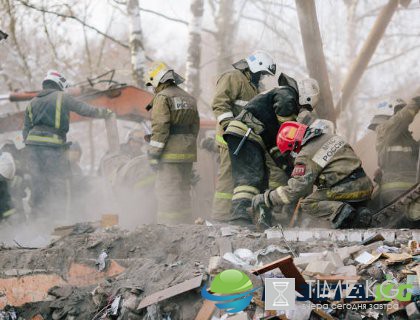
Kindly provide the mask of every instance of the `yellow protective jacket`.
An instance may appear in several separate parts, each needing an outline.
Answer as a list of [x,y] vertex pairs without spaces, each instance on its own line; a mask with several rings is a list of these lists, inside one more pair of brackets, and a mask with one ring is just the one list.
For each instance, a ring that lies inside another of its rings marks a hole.
[[258,90],[251,82],[251,76],[248,70],[243,71],[235,69],[224,73],[223,73],[217,81],[215,93],[212,104],[212,108],[217,121],[216,136],[216,141],[218,145],[225,146],[227,145],[222,136],[224,131],[232,120],[241,112],[243,108],[248,102],[250,100],[258,94]]
[[[331,134],[324,134],[315,138],[304,145],[295,160],[295,164],[291,179],[289,179],[288,185],[279,187],[274,191],[276,191],[271,198],[273,204],[278,205],[288,204],[312,193],[313,185],[317,186],[318,190],[325,189],[331,189],[343,182],[355,172],[361,172],[361,161],[357,156],[351,147],[342,137]],[[328,194],[329,198],[340,201],[359,201],[366,200],[370,198],[373,186],[368,176],[362,175],[360,179],[355,179],[351,184],[347,184],[336,194]]]
[[408,105],[394,115],[387,121],[376,128],[377,137],[376,144],[376,148],[378,155],[379,166],[383,172],[381,186],[381,191],[406,190],[416,183],[416,179],[417,163],[419,151],[419,146],[418,142],[414,140],[408,129],[409,125],[414,119],[420,108],[417,104],[413,103]]
[[199,129],[199,115],[195,98],[174,84],[170,83],[165,83],[159,85],[156,89],[156,93],[152,105],[152,132],[148,154],[151,159],[155,159],[164,162],[195,162],[197,159],[197,149],[196,142]]

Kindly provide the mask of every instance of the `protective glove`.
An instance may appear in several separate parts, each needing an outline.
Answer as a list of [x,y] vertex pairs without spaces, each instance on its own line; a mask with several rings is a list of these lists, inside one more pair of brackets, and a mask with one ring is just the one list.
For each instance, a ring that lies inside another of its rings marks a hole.
[[259,210],[261,206],[264,206],[268,208],[272,208],[272,204],[269,198],[269,193],[270,195],[271,190],[267,190],[265,193],[254,196],[252,200],[252,208],[254,213],[259,213]]
[[213,137],[209,137],[205,138],[201,141],[200,146],[201,148],[206,150],[210,152],[214,152],[218,149],[216,149],[215,140]]

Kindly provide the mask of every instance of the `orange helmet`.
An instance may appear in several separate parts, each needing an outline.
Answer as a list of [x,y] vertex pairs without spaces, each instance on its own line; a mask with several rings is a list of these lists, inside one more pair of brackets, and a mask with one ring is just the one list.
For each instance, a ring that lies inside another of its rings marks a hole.
[[292,151],[296,153],[300,152],[303,140],[308,126],[297,122],[291,121],[285,121],[281,126],[277,135],[277,146],[282,154],[288,151]]

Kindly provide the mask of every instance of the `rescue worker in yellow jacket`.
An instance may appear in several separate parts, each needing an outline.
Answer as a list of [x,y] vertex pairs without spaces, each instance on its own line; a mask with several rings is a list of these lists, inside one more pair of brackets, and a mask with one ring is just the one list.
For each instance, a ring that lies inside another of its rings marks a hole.
[[[383,120],[378,123],[378,115],[374,118],[369,128],[376,131],[376,148],[378,155],[378,160],[379,170],[375,180],[379,183],[379,207],[382,208],[409,189],[416,183],[419,157],[419,142],[415,140],[409,130],[409,126],[413,121],[420,109],[420,97],[415,97],[409,105],[403,99],[397,99],[388,106],[394,108],[394,114],[390,117],[383,116],[379,119]],[[406,219],[398,227],[410,227],[413,221],[420,220],[420,201],[416,200],[406,209]]]
[[98,118],[107,118],[112,114],[112,110],[95,108],[81,101],[77,100],[70,95],[63,92],[69,85],[65,78],[57,71],[49,70],[42,83],[43,90],[30,102],[26,109],[24,123],[23,136],[28,152],[28,164],[31,177],[31,198],[32,210],[37,213],[48,211],[56,215],[67,213],[70,207],[70,182],[71,174],[70,165],[65,151],[69,145],[66,140],[66,136],[69,129],[70,112],[74,112],[82,116]]
[[[278,148],[282,154],[290,153],[296,157],[293,172],[288,184],[255,196],[252,205],[255,213],[259,211],[261,205],[270,208],[284,205],[303,197],[300,202],[303,215],[311,216],[319,221],[320,219],[330,223],[333,228],[368,227],[371,221],[371,213],[365,206],[370,197],[373,188],[372,183],[361,166],[361,161],[354,152],[350,145],[341,137],[329,132],[329,126],[317,119],[310,127],[296,122],[284,122],[280,128],[277,140]],[[313,191],[314,184],[318,190]]]
[[266,75],[274,75],[276,71],[276,65],[273,59],[268,53],[261,51],[257,51],[245,59],[242,59],[233,64],[234,69],[223,73],[218,79],[212,104],[212,108],[217,121],[216,136],[216,142],[218,146],[220,161],[212,210],[212,216],[215,220],[224,221],[230,220],[231,216],[231,209],[234,185],[232,177],[230,157],[226,141],[223,138],[223,134],[230,122],[240,113],[247,102],[258,94],[258,89],[261,78]]
[[199,115],[195,98],[177,86],[185,80],[163,62],[153,62],[145,76],[145,82],[147,86],[153,86],[155,94],[151,107],[151,115],[152,133],[150,138],[148,154],[152,165],[157,171],[155,190],[158,206],[157,219],[158,223],[166,223],[170,224],[191,222],[192,215],[190,194],[193,162],[197,161],[197,137],[199,130]]

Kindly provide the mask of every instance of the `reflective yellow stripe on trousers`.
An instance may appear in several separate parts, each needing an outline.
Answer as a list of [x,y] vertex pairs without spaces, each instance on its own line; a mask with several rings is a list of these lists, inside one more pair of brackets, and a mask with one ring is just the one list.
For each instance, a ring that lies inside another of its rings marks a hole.
[[256,195],[260,193],[258,189],[257,188],[252,186],[243,185],[235,188],[234,189],[234,194],[232,200],[245,199],[253,200],[251,199]]
[[216,199],[220,199],[231,200],[233,196],[234,195],[230,193],[216,192],[215,193],[214,198]]

